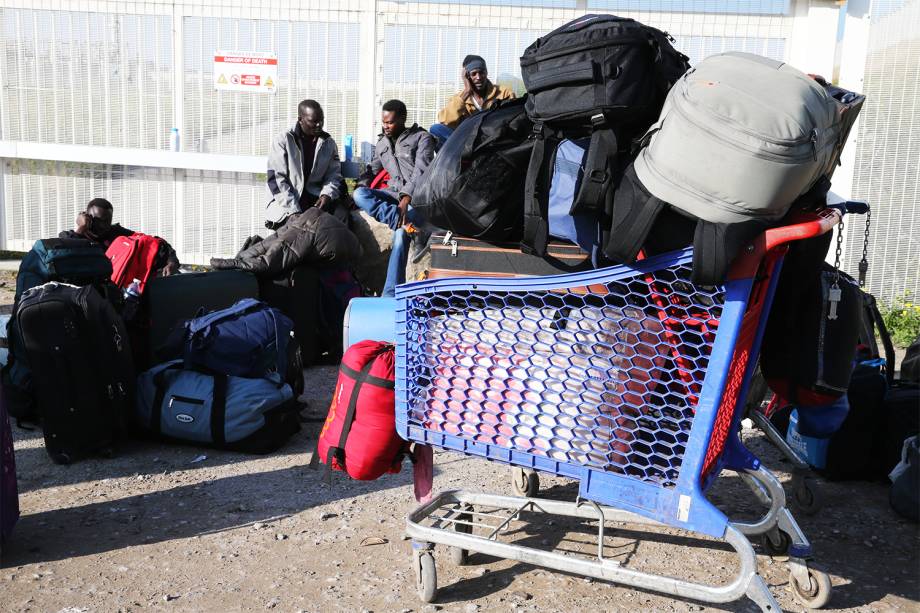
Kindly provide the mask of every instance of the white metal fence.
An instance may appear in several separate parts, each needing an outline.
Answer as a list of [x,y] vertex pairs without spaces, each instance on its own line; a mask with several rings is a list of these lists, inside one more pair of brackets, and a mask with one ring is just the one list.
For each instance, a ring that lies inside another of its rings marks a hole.
[[[127,226],[162,235],[175,245],[183,262],[206,262],[210,256],[234,252],[247,235],[261,231],[261,210],[267,198],[263,175],[268,138],[293,122],[297,101],[307,97],[318,99],[326,110],[327,128],[342,148],[345,135],[353,135],[356,142],[374,142],[381,104],[389,98],[401,98],[410,109],[410,119],[428,127],[446,98],[459,88],[459,63],[467,52],[485,56],[492,78],[521,89],[518,59],[523,49],[540,35],[585,12],[610,12],[635,18],[670,32],[693,61],[724,50],[746,50],[785,60],[809,72],[832,74],[839,46],[840,3],[828,0],[553,0],[447,2],[443,1],[321,0],[301,4],[287,0],[189,1],[0,0],[0,157],[4,161],[0,175],[0,239],[6,249],[26,250],[33,240],[69,227],[77,211],[93,196],[106,196],[116,205],[116,217]],[[884,212],[889,200],[901,209],[916,208],[916,190],[898,198],[869,180],[875,174],[863,168],[893,163],[889,153],[871,148],[874,137],[887,130],[885,138],[902,146],[897,131],[873,116],[872,81],[885,73],[865,71],[870,100],[859,134],[861,154],[853,175],[857,193],[877,202],[879,236],[886,236]],[[279,61],[279,83],[274,95],[213,90],[212,61],[217,49],[275,53]],[[916,272],[897,271],[900,286],[917,289]],[[170,151],[170,128],[180,130],[180,152]],[[895,15],[918,3],[887,1]],[[908,255],[920,252],[908,242]],[[897,79],[912,78],[907,68]]]

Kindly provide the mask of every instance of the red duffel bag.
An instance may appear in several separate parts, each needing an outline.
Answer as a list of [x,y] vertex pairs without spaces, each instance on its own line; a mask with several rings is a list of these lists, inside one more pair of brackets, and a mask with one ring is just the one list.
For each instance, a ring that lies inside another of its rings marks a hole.
[[408,443],[399,437],[395,428],[395,356],[393,344],[366,340],[349,347],[343,357],[332,402],[321,432],[311,462],[314,469],[320,461],[332,470],[344,471],[355,480],[374,480],[386,473],[400,473],[402,460],[408,453]]
[[129,287],[134,279],[139,279],[140,292],[143,292],[145,286],[151,276],[155,276],[154,265],[162,242],[160,238],[140,233],[135,233],[129,236],[120,236],[113,240],[106,252],[107,257],[111,260],[113,268],[112,280],[115,284],[124,289]]

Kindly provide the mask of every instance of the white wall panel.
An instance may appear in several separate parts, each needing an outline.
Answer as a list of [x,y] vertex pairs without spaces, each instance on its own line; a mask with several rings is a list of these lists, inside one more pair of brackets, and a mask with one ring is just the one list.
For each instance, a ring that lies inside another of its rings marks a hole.
[[[871,6],[868,49],[863,80],[863,92],[867,97],[858,126],[856,158],[853,174],[853,198],[868,200],[872,206],[872,226],[870,234],[868,289],[885,302],[908,293],[915,302],[920,295],[920,0],[877,0]],[[848,220],[851,226],[847,235],[845,269],[855,276],[863,248],[863,218],[855,216]]]

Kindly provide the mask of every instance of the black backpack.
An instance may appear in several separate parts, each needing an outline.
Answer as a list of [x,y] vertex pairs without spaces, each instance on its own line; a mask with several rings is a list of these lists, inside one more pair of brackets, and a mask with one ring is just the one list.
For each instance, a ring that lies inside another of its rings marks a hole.
[[532,125],[525,111],[526,97],[504,102],[488,110],[476,114],[462,122],[446,142],[425,174],[412,202],[413,208],[418,209],[430,223],[459,235],[482,240],[502,241],[519,240],[522,231],[523,183],[533,144],[531,139]]
[[688,58],[673,48],[668,34],[630,19],[608,15],[585,15],[540,38],[527,48],[520,60],[523,80],[529,95],[526,105],[528,115],[533,122],[534,144],[526,179],[523,248],[541,256],[545,251],[548,233],[547,210],[547,193],[552,153],[562,138],[591,137],[581,186],[572,204],[571,214],[605,214],[607,197],[619,169],[625,168],[634,138],[644,133],[658,117],[669,89],[689,67]]
[[[792,244],[783,264],[765,331],[760,357],[761,369],[771,389],[784,399],[800,406],[817,406],[829,404],[847,392],[860,338],[863,331],[864,297],[856,281],[823,261],[832,237],[827,234]],[[831,304],[830,294],[836,281],[841,296],[835,307]]]

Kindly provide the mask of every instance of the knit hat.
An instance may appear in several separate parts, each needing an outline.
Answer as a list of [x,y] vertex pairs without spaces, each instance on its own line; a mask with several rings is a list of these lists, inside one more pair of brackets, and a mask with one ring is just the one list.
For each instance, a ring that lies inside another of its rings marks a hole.
[[463,60],[462,64],[464,69],[467,73],[477,70],[487,71],[487,69],[485,60],[481,56],[475,55],[467,55]]

